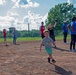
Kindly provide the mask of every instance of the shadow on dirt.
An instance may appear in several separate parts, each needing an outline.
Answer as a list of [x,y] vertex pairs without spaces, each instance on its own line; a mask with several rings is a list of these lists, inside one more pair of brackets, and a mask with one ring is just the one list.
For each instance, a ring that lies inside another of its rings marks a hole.
[[72,72],[70,71],[68,71],[54,64],[53,64],[55,68],[55,71],[54,72],[58,73],[56,74],[65,75],[72,75]]
[[56,47],[52,47],[52,48],[63,51],[70,52],[67,48],[67,50],[65,49],[60,48]]

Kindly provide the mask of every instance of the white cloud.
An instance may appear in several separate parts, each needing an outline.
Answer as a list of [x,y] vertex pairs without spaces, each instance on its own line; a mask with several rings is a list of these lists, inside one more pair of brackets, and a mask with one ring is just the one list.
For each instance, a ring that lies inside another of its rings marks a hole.
[[11,0],[12,2],[16,2],[18,0]]
[[[39,29],[40,26],[42,21],[45,22],[45,20],[47,16],[47,14],[44,16],[40,15],[41,11],[40,13],[35,11],[33,11],[33,8],[31,11],[31,7],[38,7],[39,5],[40,4],[36,2],[32,2],[32,0],[0,0],[2,3],[0,4],[4,4],[6,2],[5,6],[2,8],[1,6],[2,10],[4,7],[4,10],[0,13],[3,13],[3,14],[0,14],[0,30],[4,29],[4,28],[8,30],[10,28],[8,27],[12,27],[11,26],[16,28],[18,30],[27,30],[28,28],[28,20],[30,24],[30,30],[33,29]],[[28,8],[30,7],[30,11],[29,12],[27,8],[25,13],[24,9],[22,9],[19,7]],[[15,6],[14,7],[18,9],[12,9],[12,8],[15,3]],[[5,10],[7,11],[4,13],[3,12]],[[40,14],[35,14],[35,13],[39,13]],[[17,8],[18,7],[20,8]]]
[[66,1],[70,4],[70,0]]
[[12,16],[10,17],[18,18],[19,15],[16,13],[8,11],[7,16]]
[[17,26],[18,20],[18,14],[17,13],[13,13],[9,11],[7,14],[7,16],[2,17],[1,15],[0,18],[0,25],[2,26],[1,30],[5,28],[8,30],[9,27],[13,26],[13,27]]
[[25,8],[34,7],[38,7],[39,5],[39,3],[35,2],[34,3],[30,0],[19,0],[17,1],[16,1],[14,6],[12,7],[15,8],[19,8],[20,7]]
[[29,11],[28,12],[28,16],[26,15],[23,19],[23,21],[19,21],[18,16],[20,16],[16,13],[13,13],[9,11],[7,14],[7,16],[2,17],[1,15],[0,18],[0,23],[2,27],[1,26],[1,30],[5,28],[6,28],[8,31],[9,27],[14,27],[18,30],[28,30],[28,22],[30,25],[30,30],[33,29],[39,29],[40,26],[42,21],[45,21],[46,17],[46,15],[44,16],[42,16],[38,14],[32,13]]
[[4,5],[2,4],[6,3],[6,0],[0,0],[0,5]]
[[2,27],[0,29],[1,30],[5,28],[8,29],[8,28],[10,24],[8,16],[2,17],[0,15],[0,24]]
[[44,16],[38,15],[40,14],[31,13],[29,10],[28,12],[28,16],[25,16],[23,19],[23,23],[27,24],[28,22],[30,25],[30,30],[33,29],[39,29],[40,26],[42,21],[45,22],[46,18],[47,18],[47,14]]
[[76,5],[76,0],[68,0],[68,3],[72,3],[72,4]]

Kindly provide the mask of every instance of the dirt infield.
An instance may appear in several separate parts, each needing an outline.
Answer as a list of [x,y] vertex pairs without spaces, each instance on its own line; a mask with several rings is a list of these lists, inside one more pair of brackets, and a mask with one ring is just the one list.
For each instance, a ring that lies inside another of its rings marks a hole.
[[54,64],[50,64],[47,62],[47,58],[48,56],[45,51],[43,47],[41,52],[39,51],[40,41],[34,41],[32,42],[20,42],[19,41],[20,45],[13,45],[12,43],[8,43],[11,45],[7,46],[4,46],[1,42],[0,45],[0,75],[76,75],[76,52],[69,52],[69,44],[66,45],[65,43],[64,45],[62,41],[58,41],[56,42],[57,44],[57,48],[53,48],[53,55],[56,61],[56,63]]

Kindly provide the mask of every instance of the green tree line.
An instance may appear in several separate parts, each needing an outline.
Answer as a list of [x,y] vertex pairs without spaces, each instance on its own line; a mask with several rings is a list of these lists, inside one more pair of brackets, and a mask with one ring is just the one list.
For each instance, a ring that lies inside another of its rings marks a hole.
[[[17,37],[40,37],[40,33],[39,30],[32,30],[28,32],[27,30],[23,30],[21,31],[17,31]],[[8,30],[7,32],[7,36],[8,38],[12,38],[12,32],[11,34]],[[0,31],[0,38],[4,37],[3,36],[2,31]]]
[[62,29],[61,28],[64,20],[68,21],[67,22],[68,25],[70,23],[73,16],[76,16],[76,7],[75,9],[73,4],[64,3],[60,3],[62,4],[55,5],[55,7],[51,8],[48,13],[48,16],[45,22],[46,24],[46,28],[50,23],[54,25],[55,21],[56,18],[58,21],[57,25],[55,29],[55,35],[56,33],[58,36],[58,32],[60,34]]

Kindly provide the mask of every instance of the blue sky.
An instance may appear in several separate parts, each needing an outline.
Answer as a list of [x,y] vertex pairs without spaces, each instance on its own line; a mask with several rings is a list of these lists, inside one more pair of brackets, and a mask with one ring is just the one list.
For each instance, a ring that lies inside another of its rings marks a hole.
[[30,30],[33,29],[39,29],[39,25],[40,27],[42,20],[44,23],[47,17],[48,12],[51,8],[60,3],[69,2],[69,3],[73,3],[75,6],[76,0],[0,0],[0,11],[1,9],[0,14],[0,30],[3,30],[4,28],[8,30],[10,26],[11,27],[14,27],[18,30],[27,30],[28,28],[28,22],[30,25]]

